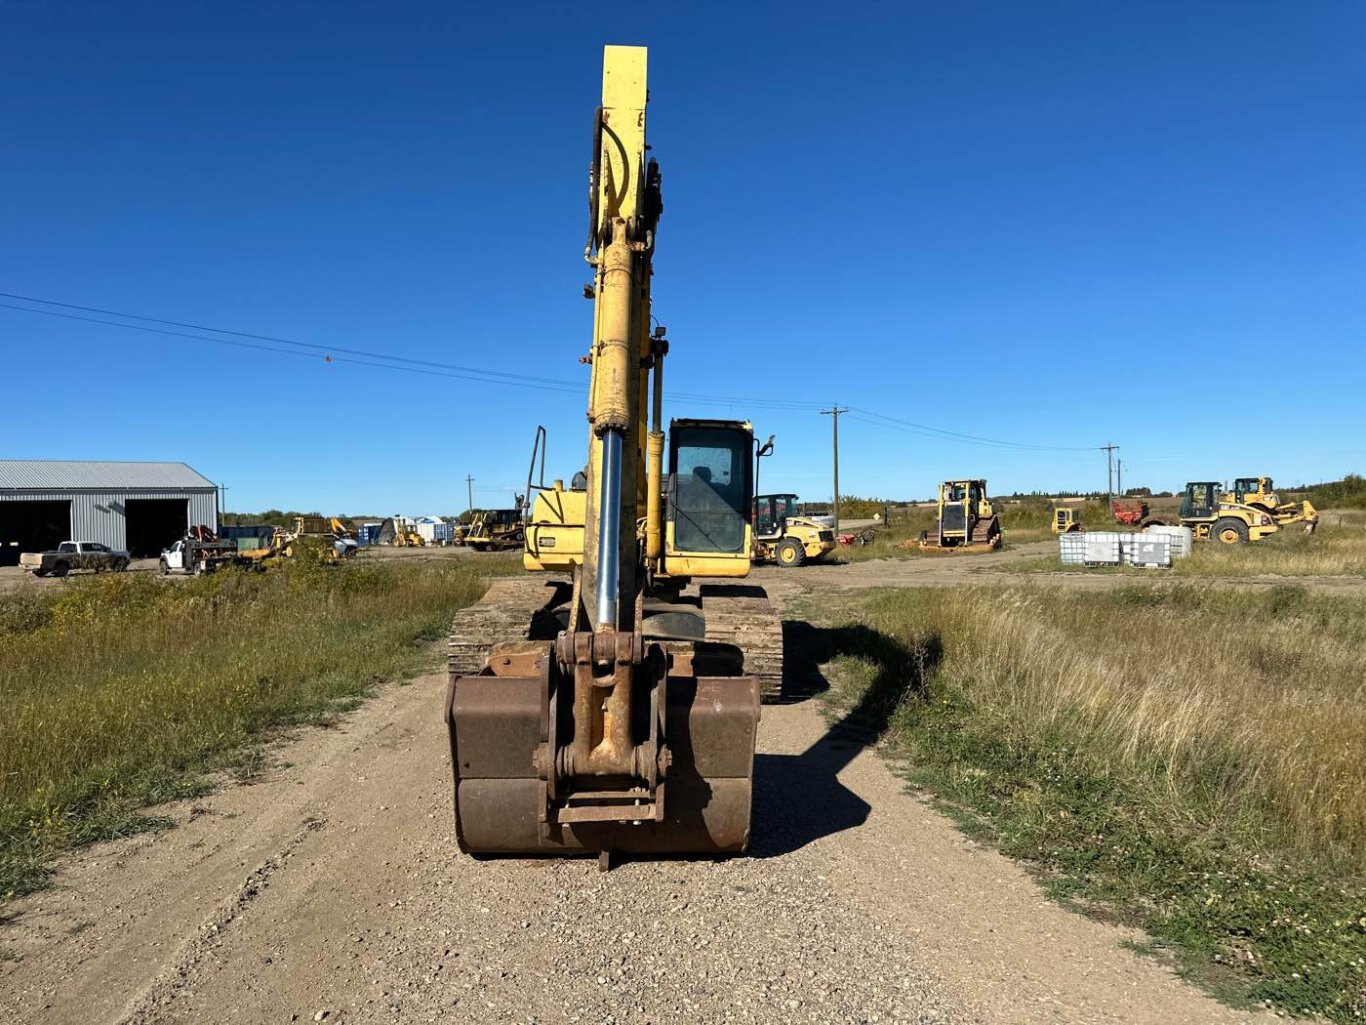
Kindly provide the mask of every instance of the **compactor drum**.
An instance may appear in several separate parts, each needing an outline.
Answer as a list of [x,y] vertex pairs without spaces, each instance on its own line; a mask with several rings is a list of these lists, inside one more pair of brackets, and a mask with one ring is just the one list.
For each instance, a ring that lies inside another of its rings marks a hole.
[[602,98],[595,121],[587,258],[595,272],[588,414],[590,428],[587,465],[571,486],[530,481],[523,559],[527,569],[565,575],[494,581],[483,601],[457,615],[450,640],[451,679],[446,706],[455,789],[456,834],[462,850],[476,854],[597,853],[605,866],[613,853],[721,853],[744,851],[749,839],[754,752],[764,677],[781,679],[781,632],[762,589],[712,582],[747,575],[751,563],[754,439],[750,423],[718,420],[674,420],[665,437],[662,420],[662,372],[669,347],[663,327],[651,331],[650,282],[657,224],[663,208],[659,169],[645,143],[646,51],[635,47],[606,47]]

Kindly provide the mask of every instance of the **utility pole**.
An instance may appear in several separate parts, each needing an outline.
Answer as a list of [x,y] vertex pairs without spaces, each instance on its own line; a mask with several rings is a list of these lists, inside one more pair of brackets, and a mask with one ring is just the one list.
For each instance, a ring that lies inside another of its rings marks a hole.
[[1107,452],[1107,503],[1113,503],[1113,453],[1120,447],[1111,443],[1100,447]]
[[467,509],[472,517],[473,512],[472,491],[472,482],[474,479],[471,475],[467,475],[466,479],[467,485]]
[[841,414],[848,412],[848,408],[841,409],[837,404],[832,409],[819,411],[824,415],[832,415],[833,437],[833,512],[834,530],[838,534],[839,526],[839,458],[838,419]]
[[1120,497],[1124,497],[1125,493],[1122,483],[1122,459],[1116,459],[1116,490]]

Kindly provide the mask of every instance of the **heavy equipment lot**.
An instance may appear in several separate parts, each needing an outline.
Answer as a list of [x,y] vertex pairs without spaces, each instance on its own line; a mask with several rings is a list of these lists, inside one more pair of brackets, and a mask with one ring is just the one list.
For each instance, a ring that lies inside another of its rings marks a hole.
[[[972,839],[924,798],[907,794],[899,769],[879,756],[875,737],[886,721],[840,706],[845,665],[830,662],[822,624],[867,596],[1052,586],[1084,592],[1170,592],[1171,584],[1120,574],[1041,573],[1036,566],[1054,544],[1038,541],[967,559],[925,557],[755,571],[791,627],[792,701],[763,709],[756,765],[754,841],[747,855],[731,859],[631,860],[605,875],[590,860],[472,859],[457,852],[451,836],[448,753],[440,711],[446,684],[438,673],[387,685],[357,711],[288,736],[244,786],[225,778],[213,793],[154,809],[177,826],[81,849],[63,858],[50,887],[7,903],[0,931],[0,1016],[23,1022],[149,1022],[309,1020],[326,1010],[325,1021],[761,1021],[1206,1022],[1263,1020],[1262,1014],[1225,1008],[1174,975],[1168,963],[1125,950],[1141,933],[1073,913],[1054,903],[1026,869]],[[374,557],[406,573],[435,562],[505,560],[446,549],[385,552]],[[1297,578],[1307,592],[1360,601],[1366,598],[1366,577],[1335,575]],[[1231,593],[1278,594],[1286,577],[1255,576],[1210,581]]]
[[[605,875],[590,860],[476,860],[457,853],[451,835],[446,736],[440,717],[445,678],[431,675],[392,685],[330,729],[304,730],[277,751],[259,780],[160,809],[179,827],[85,849],[65,860],[52,888],[9,903],[0,937],[3,1017],[24,1022],[347,1021],[536,1021],[1229,1022],[1262,1020],[1259,1015],[1225,1009],[1154,962],[1121,947],[1138,933],[1082,918],[1050,902],[1022,868],[964,836],[950,820],[912,796],[874,750],[869,725],[855,715],[830,723],[814,699],[765,708],[759,735],[754,846],[743,858],[630,861]],[[871,584],[884,570],[865,564],[828,570]],[[783,590],[785,609],[797,609],[823,588]],[[936,563],[936,573],[967,572],[965,562]],[[817,675],[796,696],[824,685]]]

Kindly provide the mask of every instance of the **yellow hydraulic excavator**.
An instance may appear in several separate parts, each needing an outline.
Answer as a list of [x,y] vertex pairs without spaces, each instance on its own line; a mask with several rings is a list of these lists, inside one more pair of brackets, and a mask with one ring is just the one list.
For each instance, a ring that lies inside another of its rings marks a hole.
[[[602,103],[595,116],[587,259],[595,270],[587,467],[573,487],[540,482],[527,527],[526,568],[569,574],[563,586],[540,577],[499,579],[482,602],[458,615],[451,636],[451,678],[446,710],[454,774],[456,830],[461,849],[476,854],[597,854],[604,868],[614,853],[742,852],[749,839],[753,759],[761,696],[761,677],[745,665],[747,643],[723,602],[720,627],[713,624],[706,586],[693,601],[681,596],[691,577],[744,577],[750,567],[754,448],[748,422],[676,419],[670,426],[666,477],[661,375],[668,347],[662,329],[650,332],[650,288],[656,229],[662,209],[660,169],[646,147],[646,49],[609,45],[604,56]],[[486,656],[477,670],[469,664],[474,653]]]

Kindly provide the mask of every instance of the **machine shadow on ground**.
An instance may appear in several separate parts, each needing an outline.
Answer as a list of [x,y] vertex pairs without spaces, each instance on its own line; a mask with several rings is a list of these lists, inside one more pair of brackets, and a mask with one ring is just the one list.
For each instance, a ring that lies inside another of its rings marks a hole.
[[896,708],[909,696],[923,694],[926,679],[942,659],[942,643],[937,635],[926,639],[916,650],[863,624],[821,629],[800,621],[784,621],[787,674],[783,691],[786,701],[800,701],[831,689],[821,668],[840,655],[856,656],[875,665],[875,679],[853,707],[834,718],[824,735],[800,755],[757,754],[755,766],[755,812],[750,854],[759,858],[782,856],[824,837],[861,825],[867,818],[871,806],[839,781],[838,774],[866,747],[874,743],[886,729]]

